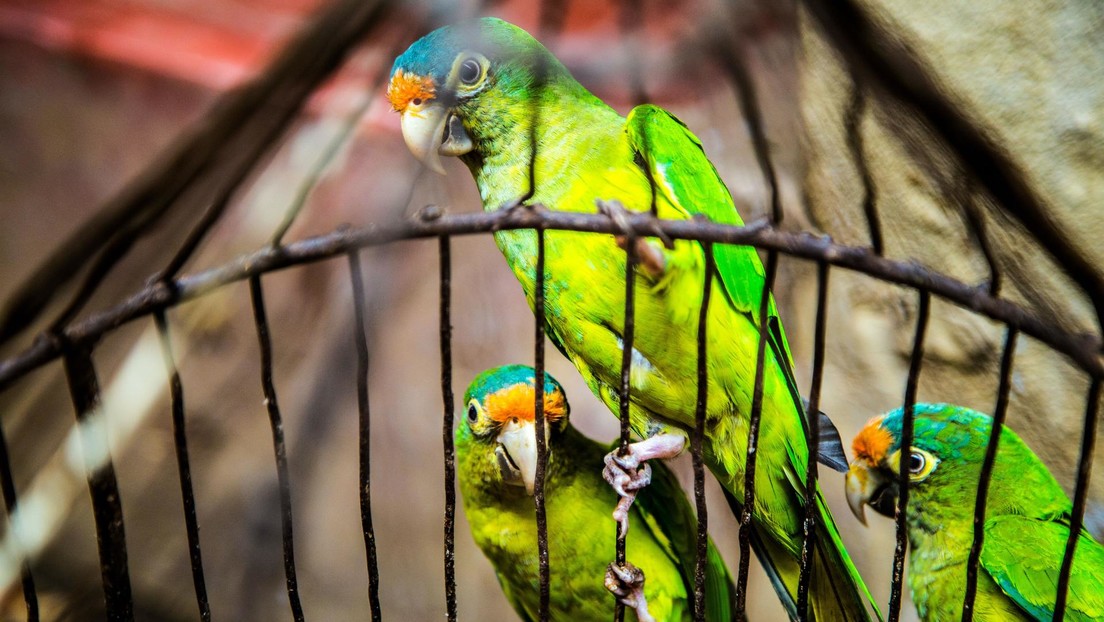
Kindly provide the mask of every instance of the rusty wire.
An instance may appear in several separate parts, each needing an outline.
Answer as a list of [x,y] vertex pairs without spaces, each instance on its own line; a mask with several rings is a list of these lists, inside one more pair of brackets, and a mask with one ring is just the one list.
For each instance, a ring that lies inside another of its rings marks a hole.
[[[930,313],[930,292],[920,289],[916,326],[904,396],[901,433],[899,444],[903,449],[912,447],[914,415],[920,373],[923,360],[924,344]],[[904,568],[907,545],[907,510],[909,499],[909,469],[901,468],[898,475],[898,502],[896,508],[896,542],[892,570],[892,586],[889,605],[888,622],[895,622],[900,619],[902,601]]]
[[452,384],[451,315],[451,253],[449,236],[442,234],[439,238],[439,332],[441,367],[441,385],[443,402],[442,435],[444,463],[444,481],[445,505],[443,526],[444,534],[444,556],[446,619],[455,622],[457,615],[455,568],[455,538],[456,482],[455,447],[453,433],[454,394]]
[[186,431],[184,392],[183,386],[172,349],[169,327],[165,310],[161,309],[153,313],[158,334],[163,358],[169,379],[173,435],[188,544],[189,558],[198,608],[202,622],[210,622],[211,614],[202,562],[202,555],[199,537],[199,532]]
[[372,517],[371,500],[371,479],[370,456],[371,450],[369,384],[370,359],[367,340],[364,280],[362,273],[359,250],[347,253],[354,306],[354,330],[357,355],[357,392],[359,437],[358,441],[359,467],[359,490],[362,530],[365,544],[366,560],[369,581],[368,588],[369,608],[373,622],[379,622],[382,618],[379,596],[379,575],[375,534]]
[[698,319],[697,350],[697,398],[694,429],[691,438],[691,449],[693,465],[695,503],[697,518],[697,523],[693,610],[695,622],[704,622],[706,610],[706,571],[708,548],[708,513],[705,495],[705,472],[703,456],[703,444],[708,402],[707,320],[716,268],[712,243],[704,243],[703,248],[705,262],[703,280],[702,301]]
[[[739,535],[740,558],[737,585],[736,617],[743,620],[746,616],[746,601],[751,552],[752,524],[755,499],[755,480],[759,434],[762,412],[763,392],[767,345],[768,340],[767,323],[771,297],[770,293],[777,270],[777,251],[768,251],[768,256],[758,312],[758,332],[756,361],[751,408],[749,419],[744,474],[744,493],[739,520],[740,524]],[[788,364],[783,361],[778,361],[779,365]]]
[[260,351],[262,389],[271,429],[277,474],[281,515],[283,554],[287,593],[293,619],[297,622],[304,622],[304,614],[299,596],[297,575],[294,554],[293,522],[290,481],[282,415],[277,400],[274,377],[272,342],[269,329],[260,274],[249,278],[249,288]]
[[1078,469],[1077,473],[1073,504],[1069,525],[1069,533],[1060,568],[1053,619],[1059,621],[1063,619],[1066,605],[1074,555],[1078,543],[1081,538],[1088,491],[1088,484],[1096,438],[1096,432],[1098,425],[1098,411],[1101,392],[1101,379],[1097,377],[1092,379],[1087,394]]
[[807,440],[808,452],[805,486],[805,510],[797,602],[797,612],[800,619],[808,619],[808,597],[812,576],[812,561],[815,555],[816,521],[816,502],[818,474],[817,456],[819,447],[820,423],[819,412],[823,373],[827,324],[827,298],[829,279],[829,266],[824,262],[817,262],[817,302],[814,334],[812,379],[807,408]]
[[545,475],[547,468],[548,451],[545,431],[547,423],[544,412],[545,328],[546,315],[545,284],[546,241],[543,229],[537,229],[537,255],[535,267],[534,290],[535,333],[534,342],[534,401],[537,460],[534,487],[535,516],[538,540],[539,605],[539,616],[542,621],[549,617],[551,572],[547,542],[548,530],[546,507]]
[[[15,511],[18,503],[16,489],[12,472],[8,444],[4,434],[2,425],[0,425],[0,489],[3,495],[6,517],[10,520],[11,516]],[[39,622],[39,607],[37,593],[29,561],[25,559],[21,565],[21,583],[27,614],[27,622]]]
[[1011,374],[1018,333],[1014,328],[1007,331],[1001,362],[997,397],[990,434],[979,477],[979,482],[976,494],[973,522],[973,537],[967,564],[967,577],[961,622],[968,622],[973,619],[980,556],[984,538],[984,527],[990,480],[1007,411],[1011,386]]
[[107,620],[111,622],[125,622],[133,619],[133,601],[129,570],[122,502],[112,460],[109,455],[104,465],[97,465],[90,456],[106,450],[106,424],[101,415],[101,393],[90,345],[66,344],[64,364],[70,394],[79,425],[86,426],[86,433],[81,435],[83,454],[95,524]]

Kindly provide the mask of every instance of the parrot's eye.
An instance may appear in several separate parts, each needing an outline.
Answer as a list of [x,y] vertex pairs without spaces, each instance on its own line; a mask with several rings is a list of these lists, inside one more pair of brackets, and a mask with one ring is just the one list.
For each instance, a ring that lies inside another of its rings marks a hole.
[[474,423],[478,420],[478,411],[475,403],[473,402],[469,404],[467,411],[467,417],[470,423]]
[[906,464],[911,481],[920,481],[928,477],[939,463],[939,459],[924,450],[913,447],[908,456]]
[[472,85],[478,81],[482,72],[479,62],[474,59],[467,59],[460,64],[458,75],[459,79],[463,84]]
[[924,456],[917,452],[912,452],[909,457],[909,464],[908,466],[910,474],[917,475],[922,472],[926,464],[926,460]]

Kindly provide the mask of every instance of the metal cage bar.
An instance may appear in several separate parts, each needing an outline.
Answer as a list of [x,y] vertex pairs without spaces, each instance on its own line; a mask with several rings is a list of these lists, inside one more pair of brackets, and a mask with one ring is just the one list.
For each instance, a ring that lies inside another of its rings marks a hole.
[[359,488],[361,523],[365,546],[368,581],[368,592],[369,608],[373,622],[379,622],[382,618],[379,596],[379,575],[375,533],[372,516],[370,455],[371,451],[369,384],[370,359],[366,331],[365,291],[359,251],[353,251],[347,254],[354,306],[354,329],[357,358],[358,444],[359,472]]
[[[445,594],[448,620],[457,619],[454,538],[456,513],[450,306],[450,236],[506,229],[534,229],[538,239],[535,347],[538,472],[534,497],[538,529],[540,620],[549,618],[549,575],[544,483],[547,454],[543,400],[545,316],[545,230],[554,229],[611,233],[626,238],[625,313],[620,392],[621,452],[629,446],[636,241],[654,235],[702,241],[707,256],[698,331],[698,399],[691,445],[698,521],[694,592],[694,619],[704,619],[707,526],[702,448],[708,397],[706,322],[714,267],[713,243],[750,244],[767,251],[766,277],[759,312],[760,329],[765,329],[769,295],[777,271],[778,253],[817,262],[818,274],[817,311],[808,424],[809,457],[805,481],[806,500],[797,614],[805,620],[816,524],[812,501],[817,481],[818,412],[823,370],[829,269],[834,265],[917,290],[919,309],[905,392],[902,446],[909,445],[932,293],[1007,325],[993,430],[978,486],[963,620],[971,619],[987,489],[1007,405],[1014,345],[1019,331],[1037,338],[1090,374],[1090,383],[1070,534],[1060,570],[1056,619],[1063,615],[1073,557],[1084,513],[1095,435],[1102,368],[1099,339],[1070,335],[1052,321],[997,296],[1001,278],[975,205],[964,205],[967,221],[989,263],[991,278],[987,292],[917,265],[886,259],[873,182],[866,164],[859,127],[866,102],[866,82],[909,104],[964,159],[964,166],[997,201],[1029,228],[1088,294],[1101,314],[1104,289],[1099,272],[1067,245],[1035,203],[1035,196],[1003,181],[1016,176],[1014,166],[972,132],[954,134],[964,121],[940,99],[930,100],[926,75],[910,88],[886,71],[894,66],[879,54],[877,28],[871,28],[857,5],[843,1],[843,13],[826,14],[823,0],[804,0],[851,66],[854,88],[844,121],[849,149],[863,183],[863,209],[870,234],[870,248],[849,247],[776,228],[783,216],[777,180],[752,79],[736,49],[723,45],[719,57],[732,79],[770,195],[770,222],[741,227],[656,220],[654,179],[651,214],[612,216],[556,213],[525,205],[537,192],[535,132],[530,138],[529,192],[515,202],[520,208],[490,214],[464,215],[338,232],[282,246],[281,239],[317,176],[317,169],[301,188],[300,197],[268,248],[197,276],[177,275],[252,169],[252,164],[293,117],[294,105],[250,139],[253,156],[230,160],[229,178],[219,180],[204,216],[157,281],[117,305],[77,323],[72,321],[99,283],[132,244],[128,236],[110,238],[95,254],[78,292],[51,327],[58,339],[42,339],[0,364],[0,391],[26,372],[63,357],[75,406],[82,421],[96,408],[100,396],[90,352],[96,340],[121,324],[154,313],[170,377],[174,430],[197,602],[204,620],[209,619],[187,457],[182,385],[169,346],[165,310],[226,283],[248,279],[261,349],[262,381],[272,428],[280,490],[288,594],[295,620],[304,618],[295,581],[287,457],[272,375],[272,354],[260,280],[265,272],[348,253],[355,299],[360,423],[361,511],[369,575],[369,598],[373,621],[380,619],[377,564],[370,506],[368,363],[363,286],[358,249],[401,239],[438,236],[440,260],[440,322],[445,480]],[[109,618],[126,620],[133,616],[121,508],[111,463],[90,477]],[[737,615],[745,615],[756,458],[765,369],[765,338],[759,338],[746,460],[744,499],[740,517],[740,564]],[[896,523],[897,531],[889,620],[900,618],[908,497],[908,475],[902,471]],[[138,223],[139,231],[185,194],[185,188],[225,155],[215,150],[203,167],[188,161],[187,178],[160,195]],[[560,32],[565,14],[563,2],[547,0],[541,4],[541,32],[546,35]],[[15,490],[0,433],[0,480],[9,514],[15,509]],[[622,31],[641,29],[644,6],[623,4]],[[362,8],[351,30],[370,28],[384,2]],[[324,64],[336,65],[349,44],[344,30],[336,51],[328,48]],[[849,35],[839,28],[842,15],[857,16],[864,27]],[[24,564],[24,590],[29,616],[34,606],[34,585]],[[635,65],[631,77],[635,98],[644,99],[643,81]],[[617,534],[617,561],[625,563],[624,534]],[[100,528],[106,517],[118,523],[115,529]],[[625,608],[617,602],[615,617],[620,621]],[[10,335],[7,317],[0,338]],[[541,112],[534,106],[535,128]]]
[[547,439],[545,433],[547,423],[544,411],[545,337],[545,279],[546,243],[544,231],[537,228],[537,257],[535,267],[534,312],[535,316],[534,357],[534,415],[536,439],[537,461],[533,494],[538,545],[539,599],[538,617],[542,622],[546,622],[550,615],[550,588],[551,572],[548,549],[548,527],[546,509],[545,477],[548,457]]
[[261,363],[261,381],[272,434],[280,500],[283,554],[287,593],[293,619],[297,622],[303,622],[304,616],[299,594],[294,552],[293,523],[290,481],[282,417],[278,404],[274,381],[272,344],[269,330],[260,275],[249,278],[249,286],[255,326],[257,331]]
[[852,71],[851,96],[843,122],[849,153],[860,179],[863,191],[862,206],[869,234],[871,247],[876,255],[884,255],[884,243],[879,212],[877,206],[877,189],[867,163],[861,125],[867,106],[867,96],[857,75]]
[[184,393],[182,382],[172,349],[169,327],[165,310],[161,309],[153,313],[162,353],[169,381],[171,414],[174,443],[188,545],[189,559],[198,610],[202,622],[211,622],[211,613],[203,567],[196,507],[187,442]]
[[[766,358],[768,315],[771,297],[771,291],[777,271],[777,252],[769,251],[766,264],[764,280],[758,312],[758,322],[759,332],[751,409],[749,420],[744,476],[744,493],[739,521],[739,536],[740,558],[737,585],[736,617],[740,619],[746,618],[746,601],[751,552],[752,521],[755,498],[755,480],[759,432],[761,422]],[[780,365],[786,363],[779,361]]]
[[451,299],[451,253],[449,236],[443,235],[439,237],[439,333],[441,364],[441,384],[443,403],[442,431],[445,505],[443,525],[444,535],[444,560],[446,619],[453,622],[457,619],[457,602],[455,568],[456,459],[453,433],[454,397],[452,382]]
[[812,561],[815,555],[817,482],[819,474],[817,462],[820,429],[819,414],[825,352],[829,273],[829,266],[824,262],[817,262],[817,301],[814,334],[812,378],[807,408],[807,437],[808,453],[805,486],[805,510],[797,603],[798,616],[802,619],[808,619],[808,599],[811,580]]
[[1096,432],[1098,425],[1098,412],[1101,390],[1101,380],[1098,376],[1092,380],[1087,395],[1078,470],[1068,537],[1059,574],[1053,620],[1060,621],[1064,618],[1073,559],[1082,530],[1087,498],[1089,477],[1092,465],[1092,457],[1095,446]]
[[716,269],[712,243],[705,243],[703,247],[705,261],[701,307],[699,312],[697,338],[697,398],[694,429],[691,438],[691,447],[694,481],[694,494],[697,522],[693,612],[695,622],[705,622],[706,606],[706,570],[708,550],[708,513],[705,492],[705,472],[703,454],[704,431],[708,409],[708,377],[707,326],[714,276]]
[[[5,519],[10,523],[18,503],[8,446],[2,426],[0,424],[0,491],[2,491],[5,507]],[[37,591],[31,570],[29,560],[23,559],[21,566],[21,583],[27,614],[27,622],[39,622],[39,607]]]
[[[79,424],[85,431],[80,436],[95,523],[107,620],[111,622],[126,622],[134,619],[133,602],[121,499],[113,463],[109,455],[106,426],[102,413],[100,388],[90,346],[67,347],[64,363],[71,398]],[[101,455],[107,458],[102,464],[92,457]]]
[[993,415],[993,422],[979,478],[979,482],[976,494],[973,522],[973,537],[967,565],[967,574],[962,616],[962,622],[968,622],[973,619],[980,555],[984,539],[984,527],[989,484],[1007,411],[1011,386],[1011,374],[1018,332],[1014,329],[1008,329],[1001,360],[997,399]]
[[[930,294],[924,290],[920,290],[916,327],[904,397],[900,446],[903,450],[912,447],[914,415],[919,378],[923,362],[924,344],[930,313]],[[905,555],[907,547],[907,510],[909,498],[909,474],[907,469],[899,469],[898,480],[899,491],[896,512],[896,542],[892,570],[892,586],[887,619],[891,622],[896,622],[900,619],[902,602]]]

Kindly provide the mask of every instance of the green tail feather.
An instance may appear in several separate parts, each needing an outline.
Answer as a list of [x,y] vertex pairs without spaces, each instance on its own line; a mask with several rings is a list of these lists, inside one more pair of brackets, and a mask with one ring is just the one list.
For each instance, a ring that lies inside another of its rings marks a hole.
[[[836,527],[819,492],[817,496],[818,526],[814,547],[815,553],[809,593],[809,610],[807,619],[811,622],[817,620],[824,622],[870,620],[867,603],[872,607],[876,620],[882,620],[881,615],[873,598],[850,559],[845,553]],[[783,606],[792,620],[797,620],[797,597],[800,578],[800,561],[776,540],[762,536],[753,524],[750,539],[752,549],[768,576]],[[743,506],[729,491],[724,490],[725,497],[734,515],[739,517]]]

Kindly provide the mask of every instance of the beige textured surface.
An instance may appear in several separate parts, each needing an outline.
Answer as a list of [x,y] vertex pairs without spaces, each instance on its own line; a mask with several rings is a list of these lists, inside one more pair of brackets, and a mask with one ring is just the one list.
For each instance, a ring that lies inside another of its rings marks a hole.
[[[1055,221],[1097,265],[1104,265],[1104,211],[1104,86],[1104,46],[1099,34],[1104,21],[1104,6],[1091,2],[917,2],[886,0],[861,3],[928,65],[947,94],[990,133],[1025,172]],[[1003,279],[1001,294],[1077,331],[1095,328],[1091,306],[1026,232],[965,181],[961,172],[924,130],[876,93],[866,92],[865,108],[857,127],[875,189],[887,256],[920,262],[969,283],[987,284],[989,270],[966,219],[964,208],[971,205],[981,214]],[[838,271],[832,277],[826,411],[876,414],[901,404],[917,313],[917,293]],[[849,74],[807,14],[803,14],[800,76],[806,164],[804,182],[809,220],[840,242],[866,245],[869,235],[862,207],[863,184],[849,152],[844,121],[855,91]],[[1072,493],[1088,381],[1060,355],[1022,335],[1017,346],[1008,419]],[[1004,335],[1002,327],[944,301],[933,301],[919,394],[920,400],[954,402],[992,413]],[[1087,521],[1098,535],[1104,528],[1104,479],[1097,477],[1091,491]],[[888,594],[887,564],[865,565],[864,569],[877,594]],[[870,540],[890,547],[891,528],[877,524]],[[1100,474],[1104,461],[1098,453],[1095,471]],[[811,317],[812,305],[796,305]]]

